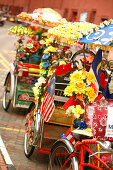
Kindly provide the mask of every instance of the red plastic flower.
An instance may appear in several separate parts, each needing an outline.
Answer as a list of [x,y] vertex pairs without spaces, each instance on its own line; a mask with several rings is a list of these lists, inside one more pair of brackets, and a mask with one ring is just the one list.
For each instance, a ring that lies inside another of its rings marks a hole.
[[31,39],[26,42],[28,43],[33,43],[33,40]]
[[22,58],[23,57],[23,53],[19,53],[19,57]]
[[35,52],[37,51],[37,48],[34,46],[33,45],[32,51]]
[[25,51],[26,52],[28,52],[29,54],[30,51],[26,46]]

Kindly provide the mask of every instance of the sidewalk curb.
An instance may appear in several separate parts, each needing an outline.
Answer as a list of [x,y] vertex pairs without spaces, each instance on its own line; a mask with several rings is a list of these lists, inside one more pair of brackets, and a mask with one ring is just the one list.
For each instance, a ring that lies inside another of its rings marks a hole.
[[[14,166],[12,161],[11,160],[9,155],[4,144],[2,139],[0,135],[0,145],[1,155],[3,158],[2,157],[4,164],[5,165],[6,165],[7,170],[16,170]],[[1,163],[0,166],[1,168]]]

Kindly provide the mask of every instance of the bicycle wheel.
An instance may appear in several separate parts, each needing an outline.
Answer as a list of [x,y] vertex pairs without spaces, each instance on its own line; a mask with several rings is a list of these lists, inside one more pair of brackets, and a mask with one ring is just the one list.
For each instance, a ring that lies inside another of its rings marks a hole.
[[24,152],[26,157],[28,158],[33,154],[35,147],[33,144],[33,139],[35,131],[35,117],[34,119],[35,114],[34,116],[35,103],[32,103],[29,108],[28,111],[28,113],[26,117],[26,130],[24,140]]
[[7,75],[7,78],[6,76],[4,87],[5,87],[3,95],[3,107],[5,111],[7,111],[11,103],[10,95],[11,87],[11,75],[10,71]]
[[[61,139],[57,141],[53,146],[50,153],[49,160],[48,170],[60,170],[71,153],[74,152],[74,148],[72,144],[67,140],[63,139]],[[63,169],[64,170],[78,170],[79,168],[78,161],[76,157],[72,157],[67,163]]]

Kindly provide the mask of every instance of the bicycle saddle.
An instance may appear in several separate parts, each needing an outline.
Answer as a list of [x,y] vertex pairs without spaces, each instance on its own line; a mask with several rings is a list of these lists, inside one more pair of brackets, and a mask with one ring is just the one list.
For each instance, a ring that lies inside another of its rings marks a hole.
[[76,140],[82,141],[80,140],[84,139],[92,139],[93,138],[93,134],[92,133],[87,131],[88,130],[83,129],[85,130],[83,130],[76,129],[71,132],[72,135],[75,139]]

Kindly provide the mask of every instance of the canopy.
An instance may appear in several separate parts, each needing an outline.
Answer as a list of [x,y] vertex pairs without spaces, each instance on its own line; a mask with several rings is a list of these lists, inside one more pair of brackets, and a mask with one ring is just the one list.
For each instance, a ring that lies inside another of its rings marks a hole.
[[94,28],[91,30],[89,30],[90,33],[82,38],[80,38],[79,42],[84,43],[93,44],[98,45],[113,46],[113,42],[112,44],[113,38],[113,21],[111,18],[109,21],[105,21],[98,26]]
[[[57,26],[62,23],[62,16],[56,11],[50,8],[37,8],[39,9],[35,9],[32,13],[29,13],[23,12],[16,16],[18,17],[18,18],[25,21],[26,22],[31,22],[37,24],[39,24],[45,26],[52,27]],[[63,21],[64,23],[64,20]]]

